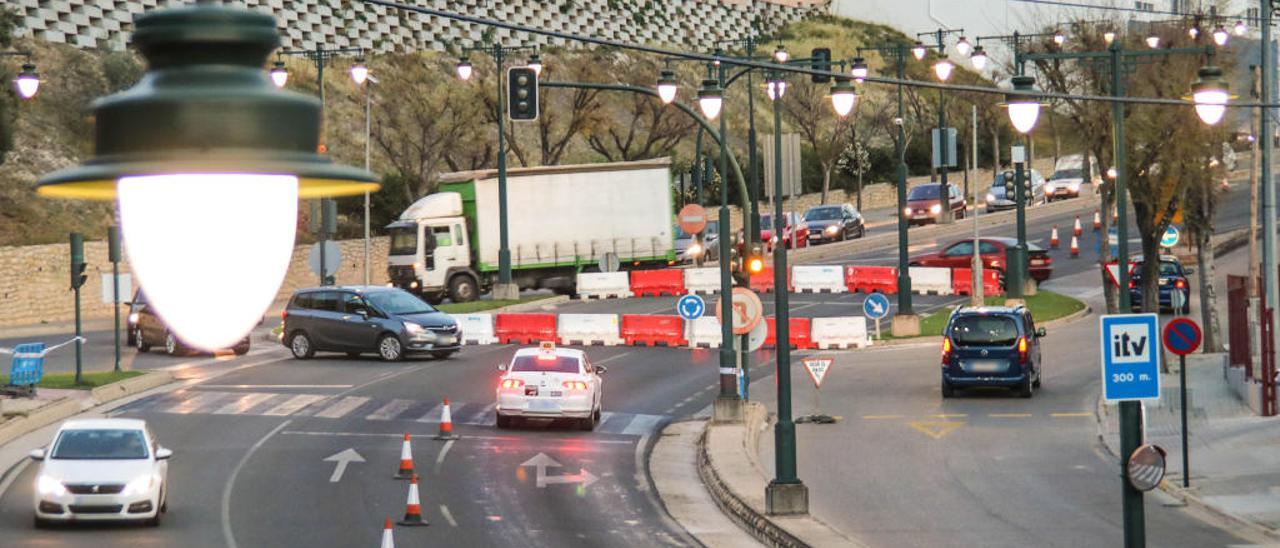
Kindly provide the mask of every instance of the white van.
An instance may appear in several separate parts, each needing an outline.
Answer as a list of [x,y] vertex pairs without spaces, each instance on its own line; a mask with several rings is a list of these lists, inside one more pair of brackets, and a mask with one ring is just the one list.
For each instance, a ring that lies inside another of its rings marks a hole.
[[1101,179],[1098,161],[1091,154],[1089,158],[1087,176],[1083,154],[1072,154],[1060,157],[1053,172],[1046,184],[1045,191],[1046,202],[1058,199],[1078,197],[1082,192],[1097,194]]

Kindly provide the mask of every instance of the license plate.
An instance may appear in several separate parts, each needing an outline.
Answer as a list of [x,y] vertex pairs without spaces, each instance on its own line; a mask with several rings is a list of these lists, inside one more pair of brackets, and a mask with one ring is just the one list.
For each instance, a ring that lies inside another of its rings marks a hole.
[[455,344],[455,337],[451,336],[443,336],[445,337],[440,337],[439,344],[444,345],[450,345]]
[[562,391],[551,391],[550,393],[550,397],[560,397],[563,395]]
[[559,411],[559,406],[557,402],[546,400],[534,400],[529,402],[528,410],[533,411]]
[[976,360],[970,362],[970,370],[974,372],[994,372],[1002,369],[1000,362],[988,360]]
[[526,387],[525,390],[525,395],[528,396],[537,396],[538,392],[538,388],[536,387]]
[[1030,264],[1034,266],[1039,266],[1044,264],[1043,260],[1033,260],[1029,262],[1031,263]]

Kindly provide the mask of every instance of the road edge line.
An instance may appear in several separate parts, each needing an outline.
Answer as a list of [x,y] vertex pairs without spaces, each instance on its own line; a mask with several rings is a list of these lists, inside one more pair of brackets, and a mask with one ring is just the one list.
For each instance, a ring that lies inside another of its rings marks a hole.
[[243,467],[262,445],[285,427],[291,423],[294,419],[286,419],[253,444],[237,463],[230,473],[221,495],[220,509],[222,530],[226,545],[230,548],[238,548],[230,523],[230,498],[238,475]]

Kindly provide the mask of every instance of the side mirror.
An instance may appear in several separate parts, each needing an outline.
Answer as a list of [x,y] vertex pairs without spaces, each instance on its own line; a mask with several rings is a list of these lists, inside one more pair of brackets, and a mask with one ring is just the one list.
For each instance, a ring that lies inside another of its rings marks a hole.
[[495,368],[499,371],[506,371],[506,364],[499,363]]
[[596,365],[595,370],[597,374],[602,374],[607,372],[607,368],[604,366],[600,365]]
[[1041,328],[1037,328],[1036,333],[1035,333],[1038,338],[1042,338],[1046,336],[1047,333],[1045,328],[1043,327],[1039,327]]
[[368,318],[370,314],[369,310],[363,307],[355,308],[355,312],[364,318]]
[[166,460],[173,456],[173,451],[167,448],[161,447],[156,450],[155,455],[156,460]]
[[28,456],[33,460],[37,461],[41,461],[45,459],[46,455],[45,449],[41,448],[30,450]]
[[1184,267],[1184,274],[1187,275],[1191,275],[1195,274],[1196,271],[1194,267]]

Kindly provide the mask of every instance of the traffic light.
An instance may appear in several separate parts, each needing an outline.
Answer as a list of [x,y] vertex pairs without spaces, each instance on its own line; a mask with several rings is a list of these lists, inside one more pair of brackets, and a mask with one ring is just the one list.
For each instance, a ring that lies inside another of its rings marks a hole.
[[[811,66],[812,70],[831,71],[831,52],[830,48],[822,48],[814,48],[811,53]],[[817,74],[810,75],[813,83],[827,83],[831,79],[829,75]]]
[[84,285],[87,279],[85,272],[87,265],[84,258],[83,241],[83,236],[78,233],[70,233],[70,261],[71,259],[70,277],[71,289],[78,289]]
[[765,265],[762,248],[762,244],[755,244],[752,247],[745,260],[746,268],[747,272],[751,275],[755,275],[763,272]]
[[538,88],[537,75],[534,69],[527,67],[513,67],[508,70],[508,107],[510,119],[514,121],[527,121],[536,120],[538,116]]

